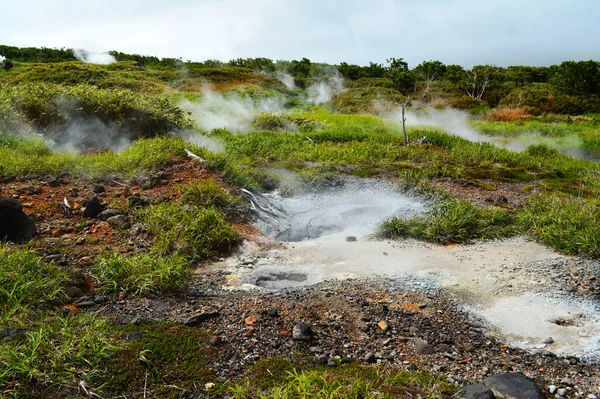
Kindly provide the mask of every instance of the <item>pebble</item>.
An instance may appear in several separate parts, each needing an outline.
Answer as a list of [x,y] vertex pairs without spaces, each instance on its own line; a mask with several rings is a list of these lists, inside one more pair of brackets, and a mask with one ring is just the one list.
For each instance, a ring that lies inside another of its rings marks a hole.
[[374,353],[370,352],[365,355],[364,360],[369,363],[375,363],[377,359]]
[[544,338],[542,342],[545,344],[551,344],[555,342],[553,338],[551,337],[546,337],[548,338]]
[[295,340],[310,341],[314,335],[312,327],[310,324],[300,322],[295,324],[292,331],[292,338]]

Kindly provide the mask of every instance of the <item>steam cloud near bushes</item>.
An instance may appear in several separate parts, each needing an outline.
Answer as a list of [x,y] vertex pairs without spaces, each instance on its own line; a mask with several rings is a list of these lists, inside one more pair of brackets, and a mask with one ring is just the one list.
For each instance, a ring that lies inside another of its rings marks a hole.
[[116,62],[116,58],[108,53],[102,53],[94,52],[83,49],[72,49],[73,53],[76,58],[81,61],[86,63],[99,64],[105,65],[110,64]]
[[214,92],[207,86],[202,89],[202,100],[198,103],[194,103],[187,100],[182,101],[179,105],[182,109],[190,112],[192,117],[201,129],[209,131],[218,128],[223,128],[235,133],[245,133],[252,130],[252,122],[257,113],[261,112],[276,113],[282,112],[284,108],[284,99],[281,97],[271,97],[259,100],[255,100],[249,96],[234,93],[226,97],[219,93]]
[[[432,108],[428,108],[418,112],[406,111],[406,126],[428,126],[440,128],[449,133],[456,135],[473,142],[485,142],[514,151],[521,152],[531,145],[544,144],[575,157],[581,157],[582,155],[578,149],[582,144],[578,136],[574,135],[558,139],[554,138],[544,137],[535,132],[527,132],[517,137],[507,137],[489,136],[481,133],[475,130],[470,126],[468,114],[462,111],[454,109],[449,109],[437,110]],[[388,117],[396,121],[401,121],[401,111],[397,110]]]
[[307,90],[309,103],[318,104],[330,102],[333,96],[344,91],[345,89],[342,75],[335,68],[326,79],[312,85]]

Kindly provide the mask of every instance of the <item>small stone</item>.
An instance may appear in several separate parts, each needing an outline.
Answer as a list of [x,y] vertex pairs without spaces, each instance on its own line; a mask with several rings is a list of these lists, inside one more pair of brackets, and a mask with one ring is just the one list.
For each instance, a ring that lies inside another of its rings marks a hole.
[[76,303],[76,306],[79,308],[84,309],[93,307],[96,305],[94,301],[82,301],[84,302],[80,302]]
[[384,321],[380,321],[378,324],[381,330],[386,331],[390,328],[389,327],[388,323]]
[[531,379],[519,372],[511,373],[500,374],[490,377],[485,380],[485,385],[487,386],[496,394],[513,399],[544,399],[544,395],[538,385]]
[[555,342],[553,338],[551,337],[547,337],[542,340],[542,342],[545,344],[551,344]]
[[374,353],[370,352],[365,355],[364,360],[369,363],[374,363],[378,360],[377,359]]
[[248,316],[250,317],[246,317],[245,320],[244,319],[246,325],[250,326],[254,324],[257,320],[258,319],[254,316]]
[[49,182],[47,182],[50,187],[55,187],[59,186],[60,183],[58,179],[54,178],[52,178],[47,181]]
[[346,239],[347,242],[355,242],[357,241],[357,237],[353,236],[347,236]]
[[101,184],[95,184],[94,187],[93,192],[97,194],[103,193],[107,190],[105,190],[105,186]]
[[315,356],[314,361],[317,364],[323,365],[327,364],[328,360],[328,358],[326,355],[322,354]]
[[557,389],[558,389],[557,386],[553,385],[551,385],[547,387],[547,390],[552,394],[556,393]]
[[212,336],[209,340],[209,345],[217,347],[222,345],[224,342],[221,336]]
[[128,341],[135,341],[141,339],[146,333],[142,331],[139,331],[135,332],[129,333],[125,335],[125,340]]
[[349,357],[343,357],[341,360],[341,364],[348,364],[352,363],[352,359]]
[[278,309],[274,308],[272,308],[268,310],[268,316],[272,317],[274,318],[279,316],[279,312]]
[[430,355],[434,353],[435,351],[433,347],[427,343],[423,341],[418,341],[415,345],[415,353],[421,355]]
[[51,236],[55,238],[58,237],[62,236],[64,233],[63,229],[61,228],[56,228],[51,231]]
[[292,332],[292,336],[294,340],[310,341],[314,335],[311,325],[306,323],[296,323],[293,328]]
[[114,228],[125,229],[129,228],[130,226],[127,216],[123,215],[116,215],[118,216],[113,216],[107,219],[108,224],[112,227]]
[[486,386],[484,384],[478,383],[479,384],[468,385],[463,388],[465,392],[462,398],[467,399],[495,399],[494,393]]
[[24,194],[31,195],[38,194],[42,193],[42,189],[40,186],[36,185],[28,185],[17,189],[16,191],[20,194]]
[[113,209],[111,208],[103,211],[98,215],[98,219],[105,221],[111,217],[117,216],[121,214],[121,211],[117,209]]
[[567,394],[567,390],[564,388],[559,388],[557,391],[556,396],[561,397],[565,397]]
[[100,305],[104,304],[106,302],[106,298],[102,296],[98,296],[94,298],[94,303]]
[[220,317],[220,312],[207,312],[201,313],[190,318],[184,323],[187,326],[191,327],[195,327],[200,325],[206,321],[216,318]]
[[244,335],[247,337],[251,337],[254,334],[255,328],[252,326],[248,326],[247,325],[246,330]]
[[74,198],[78,197],[78,190],[76,189],[72,189],[70,192],[70,196]]
[[79,238],[75,241],[76,246],[77,245],[84,245],[87,241],[85,237],[81,237]]
[[337,367],[338,365],[338,364],[334,359],[330,358],[329,358],[327,362],[327,366],[332,367]]

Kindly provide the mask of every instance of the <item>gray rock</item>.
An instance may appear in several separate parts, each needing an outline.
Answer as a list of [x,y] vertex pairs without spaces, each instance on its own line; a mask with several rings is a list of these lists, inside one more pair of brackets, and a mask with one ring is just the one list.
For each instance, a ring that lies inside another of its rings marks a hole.
[[135,196],[131,196],[129,197],[128,198],[128,203],[130,208],[135,208],[148,206],[152,203],[149,200]]
[[35,221],[22,211],[22,206],[20,202],[10,199],[0,197],[0,241],[4,240],[14,242],[19,244],[29,240],[35,236],[36,232]]
[[201,313],[190,318],[184,323],[185,325],[190,327],[194,327],[198,326],[207,321],[221,316],[220,312],[216,311],[214,312],[207,312]]
[[83,301],[81,302],[77,302],[76,305],[79,308],[83,309],[90,308],[96,306],[96,303],[93,301]]
[[542,340],[542,342],[545,344],[551,344],[555,342],[553,338],[551,337],[547,337]]
[[100,184],[96,184],[95,183],[93,192],[97,194],[104,193],[106,191],[105,188],[105,186]]
[[327,362],[327,366],[334,367],[338,366],[337,362],[333,359],[331,358],[329,358]]
[[347,236],[346,239],[347,242],[355,242],[357,241],[357,237],[353,236]]
[[519,372],[500,374],[488,378],[484,381],[485,385],[493,391],[495,395],[509,399],[544,399],[544,395],[538,385],[531,379]]
[[124,336],[126,337],[124,337],[126,341],[135,341],[141,339],[146,333],[142,331],[138,331],[130,333],[129,333]]
[[300,322],[295,324],[292,331],[292,338],[295,340],[310,341],[314,335],[314,333],[310,324]]
[[130,225],[127,216],[123,215],[117,215],[111,217],[107,219],[107,222],[113,227],[120,228],[124,229],[129,227]]
[[567,394],[567,390],[564,388],[559,388],[557,391],[556,396],[559,397],[565,397]]
[[557,389],[558,389],[557,386],[553,385],[551,385],[547,387],[548,391],[552,394],[556,393]]
[[464,399],[495,399],[495,395],[493,393],[488,387],[481,383],[476,383],[478,384],[468,385],[463,388],[465,392],[462,397]]
[[341,360],[341,364],[348,364],[352,363],[352,359],[349,357],[343,357]]
[[38,194],[42,193],[42,189],[40,186],[36,185],[28,185],[17,189],[16,191],[20,194],[27,194],[29,195]]
[[117,216],[121,214],[121,211],[117,209],[113,209],[111,208],[103,211],[98,215],[98,219],[105,221],[111,217]]
[[83,212],[86,217],[93,218],[97,217],[102,211],[102,207],[99,199],[95,195],[91,197],[85,202],[85,207],[83,211]]
[[268,310],[268,316],[272,317],[274,318],[279,316],[279,312],[278,309],[274,308],[272,308]]
[[376,355],[370,352],[365,355],[364,360],[369,363],[375,363],[377,360]]
[[418,341],[415,345],[415,353],[421,355],[430,355],[434,353],[435,351],[433,347],[427,343],[423,341]]

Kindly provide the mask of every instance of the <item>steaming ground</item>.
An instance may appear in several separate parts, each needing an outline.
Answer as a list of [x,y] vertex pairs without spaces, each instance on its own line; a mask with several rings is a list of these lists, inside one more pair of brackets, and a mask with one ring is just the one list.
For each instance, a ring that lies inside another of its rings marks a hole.
[[[417,112],[407,112],[406,117],[406,125],[414,127],[423,126],[429,126],[439,128],[449,133],[454,134],[470,141],[477,142],[485,142],[514,151],[521,152],[531,145],[545,144],[546,145],[568,155],[579,158],[588,158],[590,157],[580,150],[582,143],[577,135],[572,135],[564,137],[556,138],[545,137],[536,132],[524,132],[516,137],[502,137],[486,135],[475,130],[470,126],[468,116],[465,112],[454,109],[437,110],[429,108],[423,111]],[[401,120],[397,112],[390,117],[396,121]]]
[[[336,187],[324,193],[300,195],[293,199],[271,199],[279,224],[273,222],[274,213],[257,223],[267,236],[288,242],[280,248],[262,252],[255,243],[248,243],[239,258],[231,258],[222,265],[238,276],[231,284],[276,289],[314,284],[328,279],[369,278],[377,276],[413,281],[416,287],[449,290],[473,315],[487,324],[490,331],[502,337],[512,345],[531,350],[548,350],[558,354],[600,359],[600,308],[597,302],[558,293],[557,276],[568,272],[575,261],[538,244],[520,238],[455,246],[441,246],[410,240],[397,242],[370,240],[368,235],[382,219],[393,214],[415,214],[423,211],[423,205],[394,191],[392,187],[370,181],[349,181],[342,188]],[[549,345],[542,342],[550,336],[555,342]],[[249,257],[256,260],[248,263]]]

